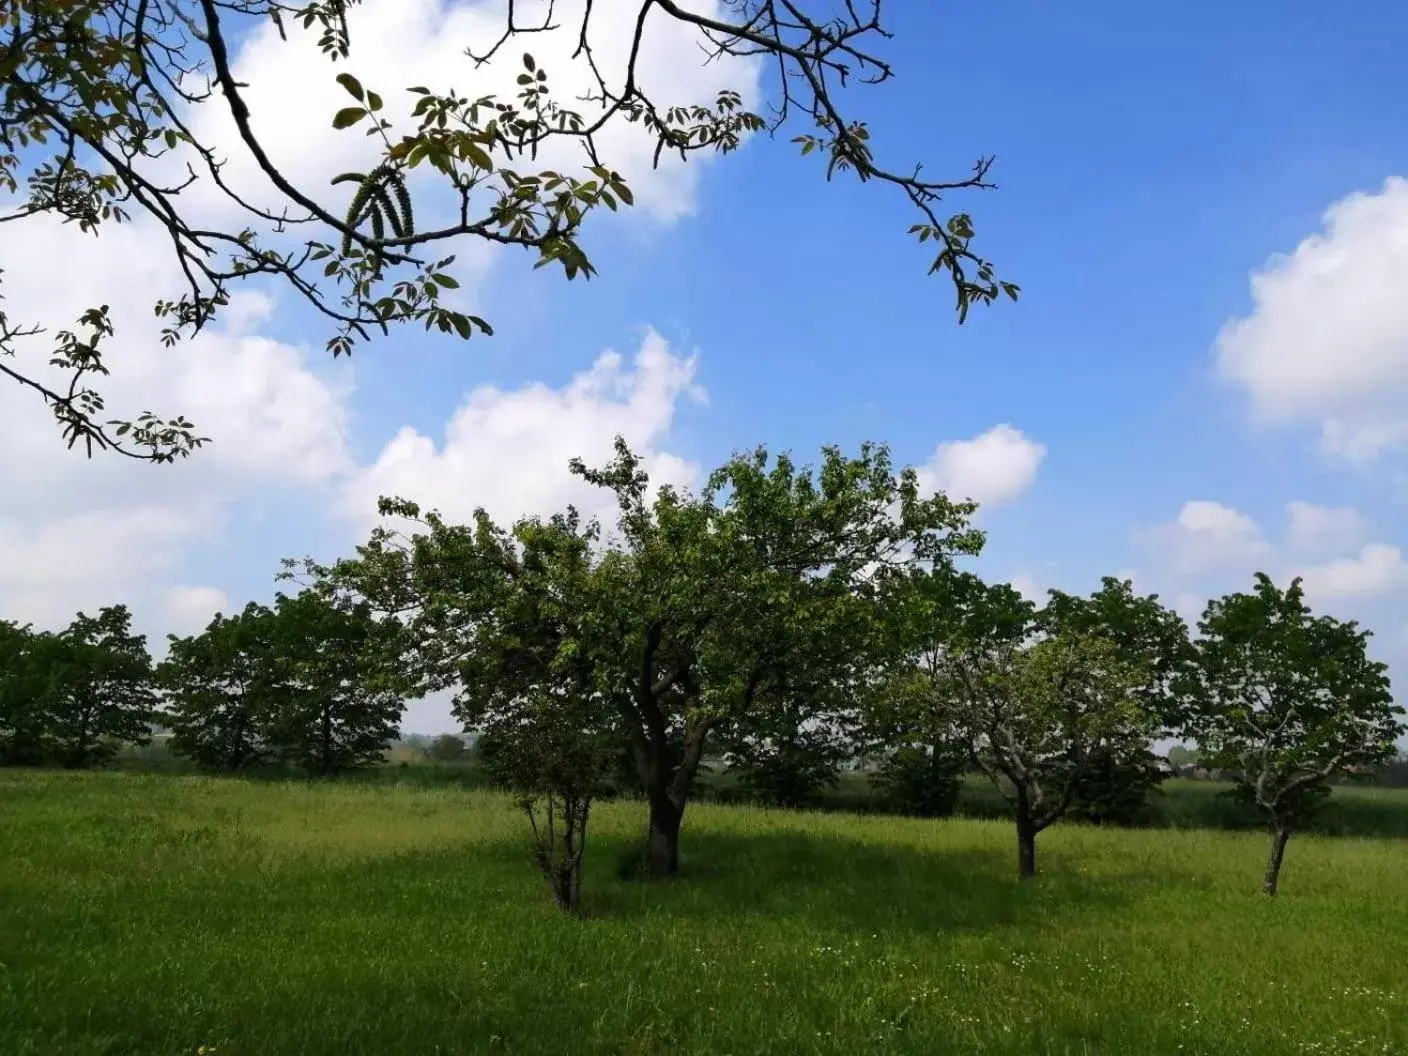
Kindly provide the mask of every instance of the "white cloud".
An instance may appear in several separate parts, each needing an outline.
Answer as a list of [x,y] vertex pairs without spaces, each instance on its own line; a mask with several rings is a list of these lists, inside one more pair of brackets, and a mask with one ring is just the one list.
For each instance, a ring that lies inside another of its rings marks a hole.
[[525,514],[551,514],[574,502],[585,515],[607,513],[615,504],[609,494],[568,474],[568,460],[579,456],[591,466],[609,460],[614,437],[619,434],[644,458],[653,483],[695,484],[700,469],[679,456],[655,449],[668,432],[681,397],[705,398],[694,382],[696,359],[675,354],[659,333],[648,331],[631,365],[619,353],[608,351],[558,390],[536,382],[511,392],[485,385],[470,392],[447,426],[441,444],[410,426],[403,427],[371,466],[349,479],[338,508],[350,518],[374,517],[377,496],[401,496],[438,509],[451,519],[467,519],[478,506],[504,522]]
[[1254,521],[1243,513],[1215,501],[1191,500],[1184,504],[1175,521],[1160,525],[1145,533],[1145,542],[1156,550],[1160,560],[1169,564],[1177,575],[1188,576],[1214,569],[1253,564],[1270,554],[1271,548]]
[[1362,544],[1367,538],[1369,527],[1364,517],[1352,507],[1327,507],[1298,500],[1287,503],[1288,522],[1283,544],[1292,554],[1311,555],[1339,552]]
[[22,517],[0,515],[0,614],[50,629],[65,626],[80,608],[91,613],[100,607],[119,602],[133,603],[137,595],[171,569],[178,550],[206,531],[213,520],[210,510],[134,504],[122,507],[94,509],[70,515],[25,521]]
[[940,443],[927,463],[918,468],[921,488],[944,491],[956,499],[970,499],[986,506],[1011,501],[1027,490],[1034,481],[1047,450],[1045,446],[1030,439],[1011,425],[1001,424],[969,440]]
[[198,633],[208,625],[216,613],[230,614],[230,604],[228,596],[224,590],[210,586],[195,586],[179,585],[166,590],[163,602],[164,626],[169,633],[180,635]]
[[1009,585],[1027,600],[1039,605],[1044,604],[1047,600],[1047,593],[1034,577],[1026,573],[1017,573],[1010,578]]
[[1254,308],[1248,317],[1229,321],[1217,338],[1216,355],[1221,374],[1246,389],[1257,417],[1265,421],[1312,421],[1320,426],[1324,451],[1361,461],[1408,440],[1408,415],[1403,410],[1408,388],[1408,223],[1408,181],[1395,176],[1376,194],[1354,193],[1331,206],[1324,215],[1324,231],[1306,238],[1290,255],[1275,255],[1251,278]]
[[1392,596],[1408,592],[1408,563],[1399,547],[1383,542],[1368,542],[1370,527],[1363,516],[1351,507],[1325,507],[1302,501],[1288,502],[1286,529],[1274,544],[1246,514],[1214,502],[1186,502],[1177,520],[1142,533],[1150,558],[1146,573],[1162,594],[1172,597],[1174,609],[1194,626],[1208,597],[1252,589],[1252,573],[1265,570],[1281,587],[1300,576],[1310,605],[1341,618],[1367,619],[1371,623],[1401,620],[1401,614],[1393,610]]
[[1171,607],[1175,613],[1181,617],[1191,630],[1195,631],[1198,623],[1207,605],[1208,596],[1190,592],[1180,592],[1174,599]]
[[1374,542],[1363,547],[1355,557],[1335,559],[1326,563],[1301,569],[1296,574],[1303,578],[1303,586],[1309,598],[1322,602],[1348,598],[1363,598],[1387,595],[1408,589],[1408,566],[1399,547]]
[[[0,503],[0,611],[13,618],[66,622],[77,608],[126,601],[135,608],[159,606],[162,581],[190,546],[219,532],[227,504],[278,487],[308,487],[351,468],[343,403],[347,390],[310,372],[304,350],[254,332],[269,324],[274,305],[252,289],[238,293],[219,327],[175,348],[163,348],[151,303],[179,288],[163,235],[142,221],[107,228],[98,239],[40,217],[26,221],[25,240],[0,242],[6,304],[18,321],[38,321],[54,331],[70,325],[86,307],[108,303],[117,334],[104,346],[111,375],[97,380],[112,417],[132,417],[147,408],[165,416],[184,413],[213,442],[187,461],[160,467],[98,452],[92,460],[64,447],[50,413],[32,393],[7,380],[0,388],[0,444],[12,454]],[[39,337],[24,344],[16,365],[34,376],[54,378],[46,364],[53,337]]]

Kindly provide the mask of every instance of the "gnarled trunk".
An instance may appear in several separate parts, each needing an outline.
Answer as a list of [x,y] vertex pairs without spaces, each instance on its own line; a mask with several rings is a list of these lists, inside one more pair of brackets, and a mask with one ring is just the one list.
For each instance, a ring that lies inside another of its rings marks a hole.
[[1275,831],[1271,852],[1267,864],[1263,885],[1263,892],[1268,896],[1276,896],[1280,871],[1282,866],[1286,845],[1293,831],[1287,826],[1278,826]]

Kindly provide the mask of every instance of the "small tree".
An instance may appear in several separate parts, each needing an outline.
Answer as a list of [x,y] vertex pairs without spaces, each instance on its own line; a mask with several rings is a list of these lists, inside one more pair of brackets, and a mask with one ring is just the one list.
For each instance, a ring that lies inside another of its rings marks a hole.
[[968,741],[970,757],[1006,799],[1017,829],[1019,876],[1026,878],[1036,875],[1036,837],[1067,813],[1080,780],[1100,754],[1128,744],[1148,743],[1155,724],[1134,693],[1148,676],[1143,667],[1123,657],[1113,641],[1062,624],[1058,613],[1042,614],[1008,585],[988,586],[966,574],[928,583],[943,645],[939,652],[946,677],[943,683],[954,721]]
[[267,735],[278,678],[274,665],[273,636],[274,612],[251,602],[241,613],[228,617],[218,614],[201,634],[182,638],[171,636],[168,656],[156,672],[168,703],[162,717],[173,733],[168,744],[172,754],[189,757],[205,769],[234,770],[261,765],[272,755]]
[[1263,573],[1258,573],[1252,593],[1235,593],[1210,601],[1200,622],[1196,650],[1199,665],[1189,680],[1193,706],[1187,732],[1198,741],[1200,761],[1236,773],[1239,792],[1264,813],[1274,834],[1262,890],[1274,897],[1288,839],[1329,794],[1329,780],[1376,767],[1393,758],[1396,739],[1404,733],[1403,710],[1393,703],[1386,666],[1367,658],[1369,633],[1354,623],[1310,614],[1299,578],[1282,591]]
[[1098,825],[1134,825],[1145,815],[1150,794],[1170,775],[1169,765],[1150,749],[1145,731],[1136,731],[1134,741],[1097,750],[1077,780],[1068,815],[1071,819]]
[[515,801],[530,823],[532,857],[541,872],[559,909],[570,914],[581,913],[581,881],[591,807],[598,794],[620,734],[602,723],[600,702],[590,697],[575,697],[544,692],[516,700],[516,722],[509,723],[501,716],[488,722],[484,735],[486,746],[493,746],[484,763],[496,781],[513,793]]
[[120,740],[141,744],[148,742],[157,698],[153,685],[153,669],[144,636],[130,633],[130,613],[124,604],[101,608],[95,618],[79,613],[70,626],[47,643],[45,659],[51,665],[45,700],[46,727],[55,759],[63,765],[76,768],[89,766],[113,756]]
[[271,674],[269,743],[276,752],[314,774],[328,776],[346,769],[377,763],[397,735],[404,706],[397,666],[403,634],[397,621],[375,619],[368,604],[342,602],[321,591],[307,590],[293,596],[278,594],[267,639]]
[[910,741],[901,744],[885,757],[871,778],[871,784],[880,792],[889,808],[899,813],[918,817],[937,818],[950,816],[956,808],[962,784],[962,775],[968,760],[966,748],[960,742],[938,739],[930,743]]
[[1185,745],[1175,745],[1168,750],[1167,757],[1169,764],[1176,769],[1180,770],[1198,765],[1200,759],[1197,751]]
[[530,825],[532,854],[560,910],[580,913],[582,866],[592,801],[600,792],[620,738],[609,690],[594,662],[592,645],[597,566],[591,549],[597,540],[596,524],[582,526],[574,510],[546,522],[525,518],[507,535],[481,517],[476,535],[458,568],[476,587],[455,602],[467,602],[478,613],[458,664],[459,689],[453,706],[458,717],[481,732],[482,758],[492,777],[513,792]]

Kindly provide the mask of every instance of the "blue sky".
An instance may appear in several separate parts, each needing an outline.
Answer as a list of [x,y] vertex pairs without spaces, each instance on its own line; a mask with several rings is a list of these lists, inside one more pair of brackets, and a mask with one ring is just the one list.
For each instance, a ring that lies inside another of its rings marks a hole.
[[[705,468],[756,442],[810,454],[821,444],[887,440],[902,461],[943,471],[934,449],[1007,424],[1045,451],[1029,480],[981,514],[990,540],[983,571],[1037,588],[1092,589],[1100,575],[1124,571],[1192,613],[1209,593],[1248,586],[1252,568],[1307,572],[1322,606],[1375,627],[1381,652],[1408,679],[1408,579],[1402,560],[1405,492],[1398,427],[1408,415],[1408,333],[1408,263],[1408,192],[1386,182],[1408,174],[1408,68],[1402,63],[1408,8],[1365,0],[1346,11],[1300,0],[1166,5],[1014,1],[999,5],[893,4],[893,83],[847,95],[850,111],[869,120],[880,161],[898,168],[922,159],[931,175],[960,175],[979,154],[996,154],[996,191],[956,194],[948,205],[973,213],[980,247],[1025,294],[956,323],[949,284],[924,274],[928,259],[904,233],[913,216],[896,193],[841,177],[831,184],[782,137],[703,164],[674,198],[686,204],[598,224],[590,239],[600,277],[574,285],[508,257],[487,262],[469,294],[498,334],[466,344],[405,333],[357,351],[350,367],[322,362],[321,331],[283,299],[260,316],[257,333],[301,351],[300,369],[344,393],[343,466],[318,475],[266,476],[212,493],[210,521],[171,543],[171,560],[120,585],[150,599],[147,627],[164,635],[172,589],[185,588],[192,612],[212,599],[268,598],[281,555],[345,550],[365,529],[344,507],[388,479],[437,504],[513,503],[519,477],[555,473],[511,444],[467,452],[416,474],[351,485],[406,425],[438,444],[470,389],[561,391],[608,347],[631,360],[652,327],[674,356],[696,356],[692,377],[643,430],[649,447]],[[429,732],[451,725],[441,702],[413,707],[406,725]],[[1350,457],[1325,438],[1329,420],[1359,439]],[[1260,302],[1251,296],[1252,273],[1270,268],[1278,282]],[[585,425],[593,445],[610,439],[610,408]],[[1327,227],[1326,211],[1357,192],[1370,196]],[[1217,343],[1225,325],[1251,319],[1233,351]],[[1354,291],[1367,281],[1388,289],[1361,312]],[[1287,263],[1272,261],[1320,233],[1328,240]],[[71,501],[55,517],[111,507],[90,498]],[[1292,538],[1285,532],[1290,502],[1304,503]],[[14,605],[35,594],[10,576]],[[1316,328],[1347,333],[1345,349]],[[298,440],[284,463],[307,457]]]

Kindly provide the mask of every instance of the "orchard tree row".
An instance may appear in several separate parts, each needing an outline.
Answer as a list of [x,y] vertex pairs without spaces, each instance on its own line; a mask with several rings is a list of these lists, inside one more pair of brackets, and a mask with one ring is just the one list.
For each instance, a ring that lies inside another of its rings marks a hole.
[[1309,611],[1298,581],[1283,589],[1259,574],[1252,590],[1210,601],[1194,638],[1177,614],[1113,578],[1087,598],[1052,591],[1043,606],[961,568],[985,541],[970,522],[976,506],[921,492],[913,469],[895,470],[887,447],[866,445],[853,457],[828,447],[812,468],[760,449],[728,460],[696,495],[649,482],[638,457],[620,440],[607,466],[570,465],[585,482],[614,492],[618,512],[610,526],[583,520],[574,509],[500,526],[481,510],[469,524],[454,524],[405,500],[383,499],[387,520],[353,556],[328,565],[289,562],[286,574],[337,606],[362,605],[404,637],[396,674],[404,697],[449,689],[457,718],[480,735],[483,755],[527,815],[537,859],[560,906],[576,911],[591,806],[625,752],[647,815],[642,868],[657,878],[677,873],[684,820],[706,757],[722,755],[744,771],[773,781],[772,795],[833,765],[847,731],[858,731],[889,783],[941,808],[962,765],[982,771],[1005,797],[1015,824],[1020,874],[1035,875],[1037,835],[1080,804],[1087,812],[1118,809],[1109,797],[1141,793],[1153,779],[1151,741],[1174,737],[1197,743],[1204,764],[1237,774],[1239,789],[1263,811],[1275,836],[1264,888],[1274,894],[1285,844],[1338,777],[1370,769],[1391,757],[1402,726],[1384,666],[1367,658],[1367,630]]
[[131,634],[128,608],[121,605],[101,609],[96,619],[81,614],[61,633],[40,632],[12,623],[0,623],[0,763],[87,767],[108,760],[123,742],[146,743],[156,723],[170,729],[170,751],[211,770],[246,770],[272,763],[290,763],[320,776],[380,760],[387,743],[396,737],[404,705],[383,674],[398,649],[395,625],[372,619],[365,606],[334,606],[312,592],[291,596],[280,595],[272,609],[252,603],[234,616],[217,615],[199,636],[170,638],[167,659],[154,665],[143,636]]
[[625,772],[647,812],[641,869],[658,878],[678,872],[684,821],[707,759],[722,758],[766,800],[797,804],[847,756],[877,759],[879,784],[914,813],[948,813],[963,770],[979,770],[1005,798],[1014,824],[1020,876],[1036,875],[1038,834],[1063,817],[1120,818],[1161,776],[1150,744],[1168,737],[1196,743],[1204,765],[1230,772],[1275,833],[1264,888],[1274,894],[1286,842],[1340,777],[1371,770],[1391,757],[1403,729],[1384,666],[1367,658],[1367,630],[1308,611],[1298,581],[1283,589],[1259,574],[1252,590],[1210,601],[1195,634],[1155,597],[1109,577],[1087,598],[1052,590],[1042,606],[961,567],[985,542],[971,523],[975,505],[921,492],[913,469],[897,470],[884,446],[863,446],[854,457],[828,447],[814,467],[760,450],[730,458],[696,494],[649,483],[638,457],[620,440],[607,466],[570,465],[583,481],[614,493],[618,515],[605,527],[572,510],[500,526],[483,512],[461,525],[400,499],[381,500],[385,521],[352,556],[329,564],[287,561],[284,576],[301,590],[214,620],[200,635],[171,639],[166,659],[154,666],[124,607],[107,608],[54,635],[6,624],[0,632],[0,758],[87,766],[159,722],[171,730],[170,748],[210,769],[245,770],[279,761],[322,775],[376,761],[396,734],[405,700],[444,690],[490,772],[513,792],[529,823],[535,856],[560,906],[577,911],[591,806]]

